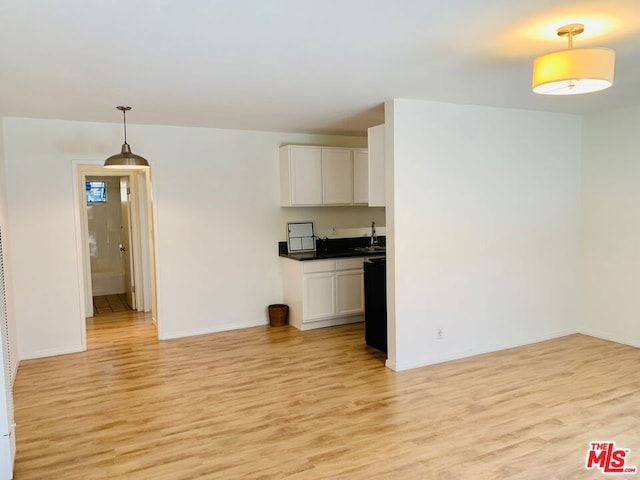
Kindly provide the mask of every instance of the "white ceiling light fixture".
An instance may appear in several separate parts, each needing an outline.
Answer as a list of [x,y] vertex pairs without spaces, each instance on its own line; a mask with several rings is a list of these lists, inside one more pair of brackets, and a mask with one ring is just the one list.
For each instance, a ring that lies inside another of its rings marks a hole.
[[122,146],[121,152],[110,157],[105,160],[104,167],[117,168],[136,168],[149,167],[148,161],[144,158],[131,152],[130,146],[127,142],[126,131],[126,112],[132,109],[130,106],[116,106],[117,109],[123,112],[124,128],[124,142]]
[[535,93],[551,95],[571,95],[589,93],[605,89],[613,85],[615,60],[615,53],[612,49],[600,47],[590,48],[573,48],[573,37],[584,31],[584,24],[570,24],[560,27],[557,31],[557,36],[568,37],[568,48],[563,50],[549,53],[536,58],[533,65],[532,88]]

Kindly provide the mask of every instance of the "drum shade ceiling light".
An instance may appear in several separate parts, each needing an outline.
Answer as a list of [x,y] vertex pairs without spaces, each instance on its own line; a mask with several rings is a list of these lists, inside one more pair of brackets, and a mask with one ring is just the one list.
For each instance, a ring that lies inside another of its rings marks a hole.
[[148,161],[144,158],[131,152],[130,146],[127,142],[126,131],[126,112],[132,109],[130,106],[116,106],[117,109],[123,112],[124,128],[124,142],[122,146],[121,152],[110,157],[105,160],[104,166],[114,168],[132,168],[149,167]]
[[593,48],[573,48],[573,37],[584,31],[584,24],[570,24],[560,27],[557,31],[557,36],[568,37],[568,49],[549,53],[538,57],[534,60],[533,67],[532,88],[535,93],[551,95],[570,95],[588,93],[605,89],[613,85],[615,60],[615,53],[612,49],[599,47]]

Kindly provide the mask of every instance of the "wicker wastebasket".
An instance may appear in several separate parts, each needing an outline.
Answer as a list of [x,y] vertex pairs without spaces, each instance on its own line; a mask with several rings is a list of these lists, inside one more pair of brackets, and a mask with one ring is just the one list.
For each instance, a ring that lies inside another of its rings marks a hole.
[[287,325],[288,321],[288,317],[289,309],[288,305],[282,304],[274,304],[268,306],[269,317],[270,327]]

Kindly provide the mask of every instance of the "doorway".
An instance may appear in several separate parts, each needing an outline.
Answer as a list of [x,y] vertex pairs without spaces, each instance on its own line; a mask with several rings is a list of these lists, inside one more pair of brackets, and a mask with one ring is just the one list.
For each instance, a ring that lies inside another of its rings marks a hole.
[[83,307],[82,330],[83,340],[86,348],[86,318],[94,316],[94,297],[113,295],[120,296],[133,311],[150,313],[153,323],[157,326],[157,313],[153,221],[150,175],[149,169],[115,169],[94,165],[78,164],[76,168],[77,202],[77,217],[79,244],[79,253],[82,259],[82,266],[79,270],[80,282],[83,287]]
[[131,194],[128,177],[87,175],[85,184],[89,253],[93,307],[95,313],[95,298],[123,295],[130,310],[137,310],[136,305],[142,303],[135,300],[135,276],[134,265],[138,263],[133,261]]

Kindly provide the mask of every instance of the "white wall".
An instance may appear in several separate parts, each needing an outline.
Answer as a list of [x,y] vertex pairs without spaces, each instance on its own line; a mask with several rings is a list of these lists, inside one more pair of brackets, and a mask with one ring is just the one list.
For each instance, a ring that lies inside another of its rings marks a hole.
[[[388,105],[386,123],[392,129],[392,216],[387,211],[387,234],[392,237],[393,250],[388,256],[388,268],[395,279],[394,304],[389,308],[396,344],[390,351],[388,366],[399,370],[543,340],[576,332],[578,328],[578,259],[580,200],[580,116],[406,100],[397,100]],[[442,329],[444,339],[436,340],[437,329]]]
[[640,347],[640,139],[638,128],[640,124],[640,106],[589,115],[583,119],[582,191],[583,204],[582,217],[582,316],[581,331],[587,334],[635,346]]
[[3,118],[4,132],[7,190],[12,262],[14,269],[14,295],[18,348],[20,359],[82,350],[80,297],[77,273],[76,238],[73,207],[72,158],[84,151],[89,158],[96,148],[89,149],[90,128],[65,130],[66,123]]
[[[167,338],[265,324],[267,320],[266,306],[282,300],[280,263],[276,243],[284,239],[285,219],[293,214],[279,207],[278,147],[287,143],[366,147],[366,138],[156,126],[129,125],[128,138],[134,152],[150,159],[155,202],[158,276],[158,312],[161,338]],[[15,271],[16,315],[20,356],[27,358],[81,350],[80,307],[82,300],[77,275],[77,236],[74,223],[73,160],[100,161],[121,149],[122,125],[4,117],[9,216]],[[368,209],[364,209],[362,223],[370,222]]]

